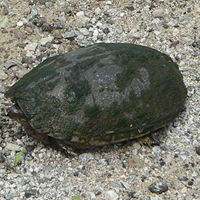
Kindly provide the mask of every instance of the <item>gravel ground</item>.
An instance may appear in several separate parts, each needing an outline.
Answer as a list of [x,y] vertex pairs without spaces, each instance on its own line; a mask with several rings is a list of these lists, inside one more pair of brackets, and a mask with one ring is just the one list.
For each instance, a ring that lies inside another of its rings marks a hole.
[[[0,199],[4,200],[35,199],[41,200],[59,199],[70,200],[75,195],[80,196],[82,200],[128,200],[132,199],[151,200],[180,200],[193,200],[200,199],[200,110],[199,104],[200,98],[200,10],[199,1],[173,0],[169,1],[159,0],[137,0],[133,1],[123,0],[48,0],[7,0],[0,3],[0,92],[0,135]],[[96,42],[123,42],[139,44],[152,47],[171,56],[178,64],[183,75],[184,81],[188,90],[188,96],[185,110],[177,119],[158,134],[153,135],[158,142],[152,141],[148,136],[140,139],[88,151],[77,152],[71,151],[72,157],[66,156],[49,148],[27,136],[20,125],[7,116],[6,110],[12,103],[4,97],[4,92],[25,74],[46,58],[53,55],[67,52]],[[27,149],[17,166],[13,166],[14,159],[22,148]]]

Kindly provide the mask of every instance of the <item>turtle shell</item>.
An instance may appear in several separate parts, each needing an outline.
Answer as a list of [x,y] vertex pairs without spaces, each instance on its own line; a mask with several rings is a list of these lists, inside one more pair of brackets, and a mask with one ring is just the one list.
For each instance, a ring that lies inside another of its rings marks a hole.
[[30,125],[37,133],[61,140],[67,144],[78,145],[85,147],[92,146],[100,146],[139,137],[164,126],[174,120],[183,109],[187,93],[181,74],[176,63],[168,56],[158,51],[148,47],[131,44],[115,43],[100,43],[80,49],[76,51],[52,57],[47,59],[28,73],[7,91],[6,96],[11,98],[21,109]]

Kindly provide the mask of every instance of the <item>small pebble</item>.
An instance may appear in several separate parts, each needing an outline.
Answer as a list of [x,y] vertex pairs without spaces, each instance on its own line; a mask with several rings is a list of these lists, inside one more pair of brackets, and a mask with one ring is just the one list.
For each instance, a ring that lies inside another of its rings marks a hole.
[[80,159],[84,162],[82,163],[86,163],[90,161],[94,158],[92,154],[90,153],[84,153],[79,155],[79,159]]
[[4,80],[8,77],[6,73],[0,68],[0,80]]
[[161,8],[157,8],[159,9],[155,9],[152,13],[153,17],[156,18],[164,18],[165,12],[165,10]]
[[18,145],[13,143],[7,143],[6,145],[6,149],[12,151],[19,151],[23,148]]
[[34,196],[36,195],[38,191],[34,189],[29,189],[31,190],[27,190],[23,191],[25,192],[24,196],[27,198],[31,198],[29,197]]
[[111,190],[107,190],[109,191],[104,191],[103,194],[104,200],[118,200],[119,197],[116,192],[115,192]]
[[21,27],[22,25],[23,27],[23,21],[19,21],[18,23],[17,21],[17,26]]
[[78,16],[77,18],[76,16],[76,21],[75,22],[76,26],[80,28],[86,26],[89,21],[89,18],[82,16]]
[[53,37],[46,37],[44,38],[40,38],[42,39],[38,42],[42,45],[46,45],[47,43],[52,41],[53,39]]
[[101,14],[101,10],[98,6],[95,10],[95,15],[97,15]]
[[75,32],[71,31],[69,32],[68,32],[64,34],[63,33],[63,38],[66,39],[70,40],[74,40],[74,39],[76,36]]
[[85,36],[89,35],[89,31],[85,28],[81,28],[79,29],[80,33],[81,33]]
[[26,50],[24,51],[33,51],[33,53],[36,49],[38,45],[37,43],[29,43],[31,44],[27,44],[24,49]]
[[110,32],[109,28],[104,28],[103,31],[106,35],[107,34]]
[[32,10],[31,11],[30,16],[32,19],[36,17],[38,14],[38,12],[36,8],[34,7],[30,9]]
[[162,193],[168,191],[168,187],[166,183],[164,182],[154,182],[156,183],[152,183],[149,187],[149,190],[153,193],[161,194]]
[[54,30],[54,25],[49,24],[47,25],[42,25],[42,31],[52,32],[50,31]]

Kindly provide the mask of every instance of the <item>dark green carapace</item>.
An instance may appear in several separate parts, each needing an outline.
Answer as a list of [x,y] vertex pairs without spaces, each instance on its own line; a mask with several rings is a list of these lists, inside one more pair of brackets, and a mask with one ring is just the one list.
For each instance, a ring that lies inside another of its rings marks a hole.
[[183,109],[187,93],[181,74],[176,63],[174,63],[170,57],[153,49],[139,45],[114,43],[112,44],[101,43],[90,46],[62,55],[55,56],[46,60],[23,77],[23,78],[8,90],[6,96],[11,98],[23,115],[23,119],[17,118],[31,135],[39,135],[43,138],[52,138],[60,140],[65,143],[74,146],[81,147],[100,146],[139,137],[164,126],[174,120]]

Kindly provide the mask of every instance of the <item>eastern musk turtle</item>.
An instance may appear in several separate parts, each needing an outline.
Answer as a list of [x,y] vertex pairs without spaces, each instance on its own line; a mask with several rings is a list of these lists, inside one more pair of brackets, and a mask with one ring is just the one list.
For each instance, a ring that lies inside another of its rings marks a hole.
[[24,127],[26,132],[42,142],[47,143],[53,140],[57,141],[61,141],[68,145],[82,148],[83,147],[99,146],[131,139],[139,137],[160,128],[173,121],[178,115],[183,110],[187,93],[182,77],[177,65],[170,57],[151,48],[139,45],[118,43],[101,43],[83,48],[76,51],[52,57],[47,59],[28,73],[8,90],[5,95],[10,98],[15,104],[15,109],[10,110],[10,115],[21,123]]

